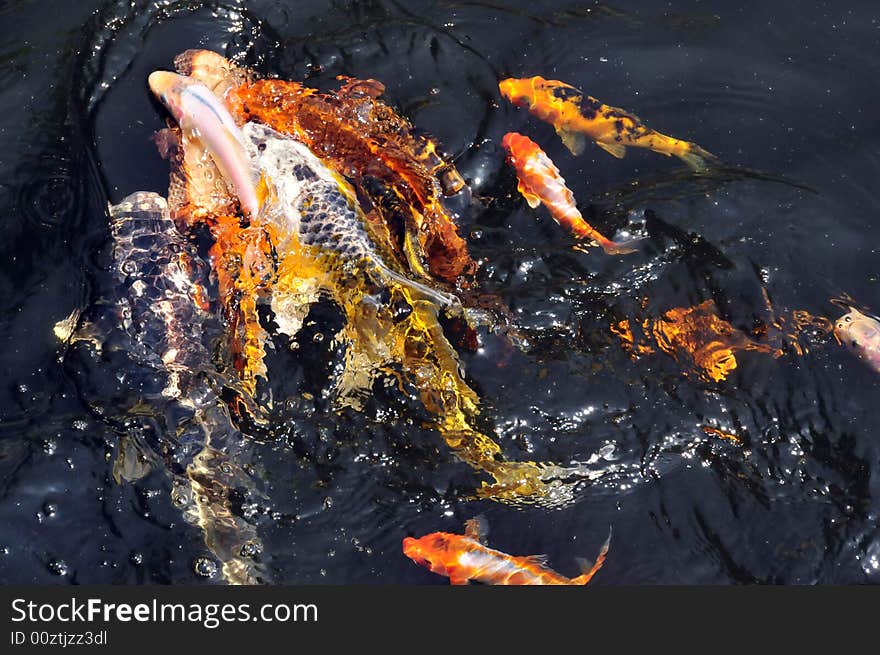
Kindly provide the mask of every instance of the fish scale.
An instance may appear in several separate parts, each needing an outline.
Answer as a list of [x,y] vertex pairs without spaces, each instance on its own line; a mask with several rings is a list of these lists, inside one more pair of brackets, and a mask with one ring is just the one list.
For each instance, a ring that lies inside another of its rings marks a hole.
[[433,289],[391,270],[382,260],[364,226],[364,216],[357,203],[355,193],[348,183],[332,171],[303,144],[262,124],[250,122],[241,129],[246,153],[250,161],[258,170],[268,174],[274,187],[276,198],[265,213],[283,234],[296,235],[300,243],[328,254],[339,256],[344,262],[364,266],[367,272],[378,275],[380,283],[393,280],[445,305],[456,305],[459,301],[449,294]]
[[179,231],[169,215],[167,201],[154,193],[137,191],[110,208],[115,276],[123,291],[119,301],[124,329],[129,333],[137,353],[144,361],[161,369],[182,371],[204,370],[210,368],[210,353],[204,344],[207,316],[192,299],[205,296],[203,281],[207,279],[207,271],[191,245]]
[[334,252],[348,259],[372,259],[377,256],[355,208],[353,199],[345,195],[340,188],[340,183],[329,169],[301,143],[286,137],[261,124],[247,123],[242,130],[245,138],[245,148],[251,160],[263,171],[269,171],[278,197],[278,206],[273,213],[296,233],[302,244]]
[[148,399],[164,410],[164,420],[175,417],[155,451],[163,454],[172,482],[174,501],[182,510],[185,520],[203,529],[206,547],[220,560],[224,577],[229,583],[252,584],[268,579],[262,562],[247,553],[263,551],[255,525],[232,511],[232,489],[246,497],[257,497],[259,493],[252,477],[235,461],[247,453],[250,446],[233,421],[222,398],[221,387],[234,388],[236,384],[213,369],[210,345],[212,329],[219,334],[218,318],[199,307],[199,300],[206,300],[207,269],[189,242],[170,217],[167,200],[152,192],[136,192],[109,208],[113,246],[112,255],[123,328],[130,338],[130,353],[142,364],[165,375],[165,388],[161,391],[162,404],[154,396]]

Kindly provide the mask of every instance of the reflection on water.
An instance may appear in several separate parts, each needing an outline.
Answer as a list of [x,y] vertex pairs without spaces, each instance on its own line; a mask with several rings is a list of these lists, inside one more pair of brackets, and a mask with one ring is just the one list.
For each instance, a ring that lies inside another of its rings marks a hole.
[[[361,411],[330,411],[328,378],[340,356],[331,340],[315,338],[340,329],[338,309],[317,303],[292,343],[278,342],[267,352],[267,366],[276,371],[271,426],[248,426],[250,475],[264,485],[260,494],[241,499],[236,511],[257,526],[275,582],[440,582],[402,556],[402,537],[459,528],[464,520],[482,512],[493,525],[493,545],[507,552],[544,552],[561,565],[598,549],[610,524],[615,535],[607,561],[592,583],[860,583],[880,580],[878,517],[877,373],[833,341],[826,325],[846,312],[829,300],[848,292],[859,310],[880,311],[876,257],[880,134],[871,113],[880,63],[872,2],[841,8],[790,2],[704,3],[699,10],[653,3],[516,3],[381,1],[370,2],[68,3],[48,20],[36,1],[6,7],[28,34],[26,46],[7,36],[0,43],[0,198],[7,215],[2,276],[5,387],[0,390],[0,512],[7,528],[0,542],[0,580],[7,582],[211,582],[220,579],[198,529],[182,519],[165,466],[139,466],[137,443],[158,439],[164,427],[149,407],[131,413],[149,379],[124,356],[95,356],[89,348],[60,346],[53,327],[72,314],[111,301],[108,203],[139,190],[166,192],[168,169],[149,137],[166,124],[145,85],[146,76],[189,47],[211,48],[257,71],[328,90],[340,74],[382,81],[387,101],[443,144],[472,190],[447,202],[476,261],[479,293],[501,297],[520,340],[483,328],[456,344],[470,385],[481,397],[480,427],[514,460],[580,463],[598,474],[574,486],[574,500],[563,508],[515,507],[473,498],[481,478],[449,453],[415,394],[377,385]],[[550,127],[509,106],[496,93],[499,78],[530,74],[562,79],[614,105],[632,109],[655,129],[700,143],[731,167],[701,176],[653,153],[631,152],[619,161],[589,144],[580,158],[569,154]],[[522,203],[499,142],[508,130],[530,135],[558,165],[589,223],[605,234],[622,229],[647,237],[640,254],[618,259],[578,251],[548,215]],[[708,307],[741,347],[723,376],[684,375],[683,359],[659,354],[634,358],[608,326],[651,320],[649,331],[673,309]]]

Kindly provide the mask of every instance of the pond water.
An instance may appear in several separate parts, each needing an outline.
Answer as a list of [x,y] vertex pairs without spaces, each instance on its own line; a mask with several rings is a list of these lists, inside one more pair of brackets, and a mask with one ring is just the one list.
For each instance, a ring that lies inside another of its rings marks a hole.
[[[464,520],[483,514],[491,527],[490,545],[510,554],[546,553],[554,570],[574,576],[576,557],[592,558],[613,526],[610,554],[592,584],[880,583],[880,411],[880,376],[825,334],[809,334],[806,354],[737,352],[738,367],[723,381],[706,381],[664,354],[634,358],[608,329],[611,324],[712,300],[726,321],[746,332],[767,316],[764,294],[779,312],[800,310],[835,320],[844,310],[829,301],[846,293],[860,306],[880,312],[880,198],[880,127],[874,109],[880,65],[880,7],[874,2],[713,1],[517,2],[375,0],[364,2],[106,2],[46,3],[23,0],[0,7],[0,204],[3,208],[0,427],[0,583],[217,583],[202,536],[171,502],[169,476],[159,467],[134,483],[114,481],[114,463],[126,430],[150,430],[148,412],[127,421],[126,387],[138,373],[70,356],[52,328],[71,314],[107,300],[108,205],[137,190],[167,191],[168,169],[149,137],[165,125],[165,112],[149,93],[145,78],[187,48],[210,48],[264,74],[331,89],[338,74],[382,80],[387,101],[443,145],[472,189],[472,203],[455,200],[460,228],[480,266],[479,288],[502,298],[529,342],[522,350],[482,328],[479,349],[458,349],[469,381],[482,397],[481,421],[510,458],[582,463],[598,453],[609,473],[576,487],[573,501],[558,509],[473,499],[482,476],[455,458],[436,433],[421,427],[426,415],[417,400],[391,389],[377,395],[362,413],[334,411],[325,394],[336,351],[313,335],[338,329],[338,315],[317,306],[297,351],[273,355],[278,384],[289,396],[271,429],[254,436],[250,455],[266,488],[258,525],[271,582],[448,584],[403,556],[402,537],[437,531],[461,532]],[[498,79],[533,75],[565,80],[607,103],[630,109],[659,131],[700,143],[733,169],[726,175],[693,176],[676,160],[634,148],[619,161],[593,145],[574,158],[549,126],[499,97]],[[531,136],[558,165],[589,221],[609,234],[622,227],[647,237],[639,253],[622,258],[578,251],[543,209],[531,210],[521,198],[499,142],[511,129]],[[727,440],[704,430],[707,425],[737,436]]]

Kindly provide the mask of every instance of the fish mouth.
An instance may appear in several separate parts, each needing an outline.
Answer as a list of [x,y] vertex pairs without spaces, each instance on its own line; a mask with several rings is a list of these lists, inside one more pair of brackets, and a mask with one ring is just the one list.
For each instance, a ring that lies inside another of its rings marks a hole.
[[422,556],[416,539],[407,536],[403,541],[403,551],[406,556],[419,565],[426,568],[430,568],[430,562]]
[[157,99],[161,101],[172,114],[179,121],[182,112],[182,108],[180,104],[180,93],[187,84],[191,82],[187,77],[174,73],[166,71],[155,71],[148,76],[148,84],[151,91]]

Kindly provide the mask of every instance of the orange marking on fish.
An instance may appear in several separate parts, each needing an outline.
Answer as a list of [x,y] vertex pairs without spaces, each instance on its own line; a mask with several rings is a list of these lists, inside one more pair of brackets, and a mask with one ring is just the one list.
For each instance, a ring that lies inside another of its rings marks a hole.
[[586,222],[577,207],[572,193],[567,187],[557,168],[546,154],[537,144],[527,137],[511,131],[502,138],[502,145],[508,153],[507,161],[514,167],[517,174],[519,190],[531,207],[536,208],[540,204],[544,204],[555,221],[579,239],[589,239],[598,243],[609,254],[627,254],[637,251],[632,247],[632,242],[615,242],[608,239]]
[[545,555],[513,556],[485,546],[485,523],[479,519],[472,519],[466,522],[466,530],[464,535],[441,532],[432,533],[417,539],[409,536],[403,540],[403,553],[418,564],[438,574],[448,577],[452,585],[462,585],[472,581],[493,585],[586,585],[604,563],[610,544],[611,533],[601,548],[595,563],[591,566],[581,561],[582,574],[574,578],[569,578],[547,568]]
[[726,432],[718,428],[706,425],[701,425],[700,428],[709,436],[713,436],[733,441],[737,443],[741,443],[740,437],[732,433]]
[[702,170],[717,162],[716,157],[694,143],[667,136],[645,126],[638,117],[622,109],[607,105],[566,83],[537,76],[523,79],[509,78],[499,82],[499,90],[504,97],[516,106],[527,107],[532,115],[551,124],[566,146],[573,154],[578,155],[584,150],[586,135],[599,146],[617,158],[623,158],[627,147],[645,148],[665,155],[678,157],[695,170]]

